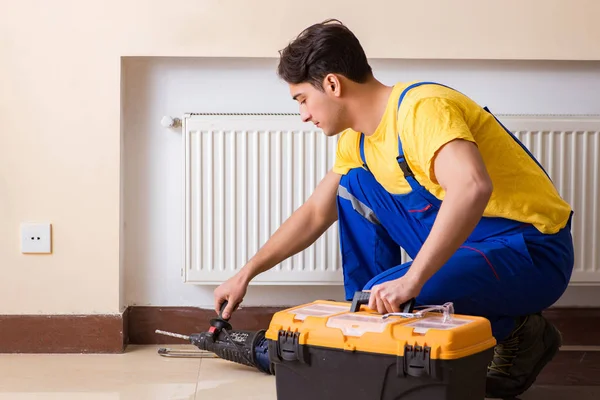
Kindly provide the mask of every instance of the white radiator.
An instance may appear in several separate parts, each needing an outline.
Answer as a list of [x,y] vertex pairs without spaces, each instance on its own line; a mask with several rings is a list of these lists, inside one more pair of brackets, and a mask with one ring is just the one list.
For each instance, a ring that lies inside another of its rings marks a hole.
[[[185,161],[186,212],[185,259],[184,277],[187,282],[205,284],[220,283],[236,273],[258,250],[275,231],[309,196],[334,163],[337,137],[328,138],[312,124],[302,122],[298,115],[192,115],[187,115],[183,122]],[[292,257],[256,278],[253,283],[272,284],[340,284],[342,280],[336,222],[317,242],[298,255]]]
[[600,285],[599,231],[600,227],[598,204],[600,197],[599,185],[600,177],[599,161],[600,155],[600,116],[588,117],[551,116],[547,117],[521,116],[498,117],[532,153],[547,171],[562,197],[570,204],[574,211],[572,228],[575,250],[575,269],[571,281],[571,285]]
[[[188,114],[183,121],[185,164],[185,266],[182,273],[186,282],[198,284],[219,284],[235,274],[256,252],[295,209],[305,201],[334,162],[337,137],[327,138],[311,124],[302,123],[298,114],[228,115],[204,114]],[[576,269],[571,284],[600,284],[600,268],[597,248],[600,225],[598,220],[600,136],[600,118],[549,116],[499,116],[500,120],[520,138],[547,170],[561,194],[575,209],[573,232],[575,243]],[[336,223],[311,247],[255,278],[253,284],[310,285],[342,283],[341,264]],[[404,252],[404,261],[409,259]]]

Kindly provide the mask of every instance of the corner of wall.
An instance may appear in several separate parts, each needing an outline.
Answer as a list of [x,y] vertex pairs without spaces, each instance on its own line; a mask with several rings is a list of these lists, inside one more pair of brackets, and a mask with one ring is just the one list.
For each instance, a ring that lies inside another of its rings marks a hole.
[[125,139],[124,124],[125,112],[126,64],[124,57],[120,57],[120,94],[119,98],[120,102],[120,148],[119,187],[119,308],[120,312],[125,313],[127,306],[125,298],[125,259],[126,255],[125,238],[125,183]]

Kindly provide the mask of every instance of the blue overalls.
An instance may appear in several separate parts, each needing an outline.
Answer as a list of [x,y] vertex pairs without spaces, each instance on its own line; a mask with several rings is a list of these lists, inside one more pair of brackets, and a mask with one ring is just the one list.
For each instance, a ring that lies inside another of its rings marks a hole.
[[[570,230],[571,218],[565,228],[555,234],[542,234],[533,225],[502,218],[483,217],[466,241],[449,260],[424,286],[416,301],[416,305],[442,304],[449,301],[454,303],[456,313],[486,317],[491,323],[494,337],[499,340],[506,338],[514,327],[515,317],[537,313],[550,306],[560,298],[569,283],[574,263],[573,244]],[[401,263],[401,246],[413,260],[430,232],[441,204],[439,200],[417,182],[404,157],[400,137],[398,141],[399,154],[397,161],[412,190],[409,194],[398,195],[389,193],[376,180],[368,168],[364,153],[364,135],[361,135],[360,146],[361,158],[365,168],[354,168],[341,178],[337,199],[338,215],[346,299],[351,300],[355,291],[366,290],[377,284],[402,277],[408,270],[412,262]],[[398,103],[399,108],[406,92],[414,87],[432,82],[422,82],[410,86],[401,94]],[[503,128],[516,140],[512,133]]]

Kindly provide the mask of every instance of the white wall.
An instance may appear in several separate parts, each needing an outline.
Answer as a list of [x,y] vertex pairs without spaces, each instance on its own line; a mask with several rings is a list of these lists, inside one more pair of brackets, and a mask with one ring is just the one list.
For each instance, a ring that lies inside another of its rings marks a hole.
[[[277,51],[308,25],[334,16],[355,30],[370,57],[400,59],[600,60],[597,24],[600,2],[592,0],[544,0],[488,2],[478,0],[374,1],[359,12],[342,0],[277,1],[273,0],[178,0],[162,1],[128,0],[77,1],[69,0],[0,1],[0,273],[0,314],[118,314],[125,306],[121,264],[122,222],[120,214],[121,98],[121,56],[188,57],[277,57]],[[22,255],[19,250],[19,223],[30,221],[50,221],[53,225],[53,253],[49,255]],[[245,104],[260,107],[261,97],[252,97]],[[159,277],[139,274],[134,277],[155,282]],[[148,138],[170,140],[151,131],[146,131]],[[154,207],[161,207],[159,195],[150,198]],[[151,168],[153,183],[161,171]],[[287,98],[279,107],[292,107]],[[143,192],[145,185],[132,187]],[[147,223],[157,224],[153,216]]]
[[[183,239],[181,134],[179,129],[171,130],[162,128],[159,121],[163,115],[180,116],[187,112],[297,112],[296,104],[290,99],[287,87],[275,75],[276,59],[137,58],[124,59],[124,95],[125,183],[125,303],[129,305],[192,306],[212,307],[212,288],[183,284],[180,275]],[[568,62],[416,61],[376,60],[372,64],[377,76],[387,83],[405,80],[433,80],[453,86],[499,113],[600,113],[600,63]],[[319,298],[343,299],[343,287],[292,287],[250,286],[244,305],[291,305]],[[600,303],[595,289],[573,287],[560,303],[580,305]]]

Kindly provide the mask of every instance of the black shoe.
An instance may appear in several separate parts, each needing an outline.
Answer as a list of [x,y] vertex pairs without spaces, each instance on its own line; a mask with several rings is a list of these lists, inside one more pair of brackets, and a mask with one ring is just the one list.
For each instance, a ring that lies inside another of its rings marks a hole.
[[507,339],[497,344],[494,350],[494,357],[488,368],[486,384],[486,398],[510,398],[520,395],[530,388],[543,368],[555,355],[562,344],[561,333],[540,314],[534,314],[519,319],[516,327]]

